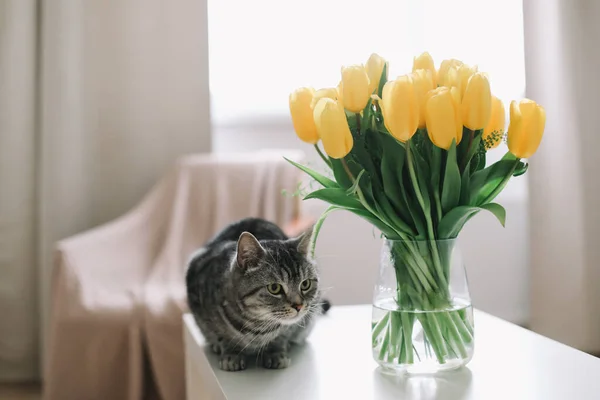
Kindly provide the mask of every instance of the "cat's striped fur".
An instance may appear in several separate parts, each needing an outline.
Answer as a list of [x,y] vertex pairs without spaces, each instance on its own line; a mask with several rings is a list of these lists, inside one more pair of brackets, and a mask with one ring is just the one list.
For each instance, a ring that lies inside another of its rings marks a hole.
[[[310,329],[313,319],[323,308],[319,301],[319,280],[315,263],[308,255],[311,230],[298,238],[290,239],[275,225],[262,219],[248,218],[227,227],[192,256],[186,276],[188,303],[200,329],[214,351],[221,355],[220,365],[223,370],[245,370],[247,355],[257,355],[266,368],[286,368],[290,362],[287,352],[290,344],[303,341]],[[270,293],[268,285],[281,285],[277,294]]]

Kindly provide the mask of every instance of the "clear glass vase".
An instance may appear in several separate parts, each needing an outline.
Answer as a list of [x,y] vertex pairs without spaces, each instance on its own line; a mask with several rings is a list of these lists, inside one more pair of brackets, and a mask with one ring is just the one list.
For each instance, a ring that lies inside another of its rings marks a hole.
[[396,373],[432,373],[460,368],[471,360],[474,349],[474,332],[473,313],[464,264],[456,240],[422,241],[395,241],[385,240],[382,249],[379,274],[374,290],[372,324],[372,339],[373,357],[385,371]]

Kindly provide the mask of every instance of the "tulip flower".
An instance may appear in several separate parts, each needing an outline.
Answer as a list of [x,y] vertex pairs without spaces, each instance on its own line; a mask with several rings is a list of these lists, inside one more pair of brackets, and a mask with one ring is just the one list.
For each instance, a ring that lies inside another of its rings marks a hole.
[[544,109],[532,100],[525,99],[519,102],[512,101],[510,107],[510,122],[508,132],[508,147],[510,152],[519,158],[527,158],[535,153],[541,141],[544,130],[546,117]]
[[431,56],[428,52],[424,52],[419,56],[414,58],[413,62],[413,66],[412,73],[420,69],[431,71],[431,75],[434,83],[434,86],[437,81],[436,72],[434,62]]
[[328,98],[336,100],[338,100],[338,92],[336,88],[324,88],[318,90],[314,93],[313,98],[311,104],[311,108],[315,109],[314,108],[317,102],[322,98]]
[[313,115],[318,134],[321,138],[325,152],[331,157],[338,159],[345,157],[351,150],[353,146],[353,139],[346,117],[344,109],[341,103],[335,100],[328,98],[321,98],[317,103],[314,109]]
[[365,67],[361,65],[355,65],[342,68],[342,95],[344,108],[354,113],[359,113],[365,108],[370,98],[371,93],[370,88],[370,81]]
[[388,81],[384,86],[382,94],[382,99],[380,103],[384,120],[384,123],[390,134],[400,141],[405,142],[413,136],[419,125],[419,106],[412,79],[409,75],[398,77],[395,81]]
[[445,86],[449,87],[451,86],[446,84],[447,76],[451,68],[455,68],[455,69],[464,64],[460,61],[455,59],[451,59],[447,60],[443,60],[441,64],[439,69],[437,73],[437,84],[440,86]]
[[435,86],[431,71],[429,70],[419,69],[412,73],[411,76],[415,93],[416,94],[419,111],[419,121],[418,128],[425,128],[426,124],[425,119],[425,104],[428,97],[428,93],[435,88]]
[[484,129],[489,123],[491,112],[491,94],[489,81],[486,75],[478,72],[471,76],[466,87],[462,100],[462,119],[464,126],[472,130]]
[[505,109],[501,100],[494,96],[492,96],[491,107],[491,115],[490,120],[483,132],[482,136],[486,149],[491,149],[497,147],[500,143],[505,131]]
[[469,81],[472,76],[478,72],[478,67],[476,66],[471,67],[467,64],[463,64],[457,68],[458,74],[458,79],[460,83],[460,88],[461,99],[463,98]]
[[450,148],[453,138],[457,144],[461,141],[463,128],[460,109],[460,95],[457,88],[453,87],[452,88],[440,87],[430,92],[426,104],[426,123],[428,134],[432,142],[438,147],[448,150]]
[[[387,63],[385,59],[377,54],[373,53],[369,58],[367,62],[365,67],[370,81],[369,90],[372,95],[379,86],[380,79],[383,72],[384,67]],[[388,68],[386,71],[390,70]]]
[[305,142],[315,144],[319,141],[319,137],[313,117],[313,111],[311,105],[315,93],[313,88],[302,87],[296,90],[289,96],[289,107],[292,120],[295,131],[299,138]]

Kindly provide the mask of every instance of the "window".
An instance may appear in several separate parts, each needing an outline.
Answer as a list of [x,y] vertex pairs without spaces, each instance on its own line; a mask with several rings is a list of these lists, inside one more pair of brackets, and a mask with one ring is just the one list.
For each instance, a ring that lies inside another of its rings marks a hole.
[[390,77],[411,71],[412,57],[426,50],[430,52],[438,65],[444,58],[458,58],[470,64],[478,64],[480,70],[488,72],[491,78],[493,92],[504,101],[508,110],[508,100],[523,97],[525,87],[523,43],[522,0],[419,0],[308,0],[298,1],[276,0],[209,0],[210,81],[213,125],[238,124],[287,118],[288,95],[296,87],[306,85],[317,88],[334,86],[338,84],[341,64],[364,63],[372,51],[390,60]]

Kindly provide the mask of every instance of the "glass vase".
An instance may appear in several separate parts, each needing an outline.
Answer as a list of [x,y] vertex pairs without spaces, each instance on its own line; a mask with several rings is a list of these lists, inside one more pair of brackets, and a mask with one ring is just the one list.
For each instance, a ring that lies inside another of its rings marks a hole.
[[474,329],[473,314],[465,268],[456,240],[422,241],[397,241],[385,240],[382,248],[379,275],[374,289],[372,323],[372,341],[373,357],[385,371],[396,373],[432,373],[460,368],[471,360],[474,349]]

